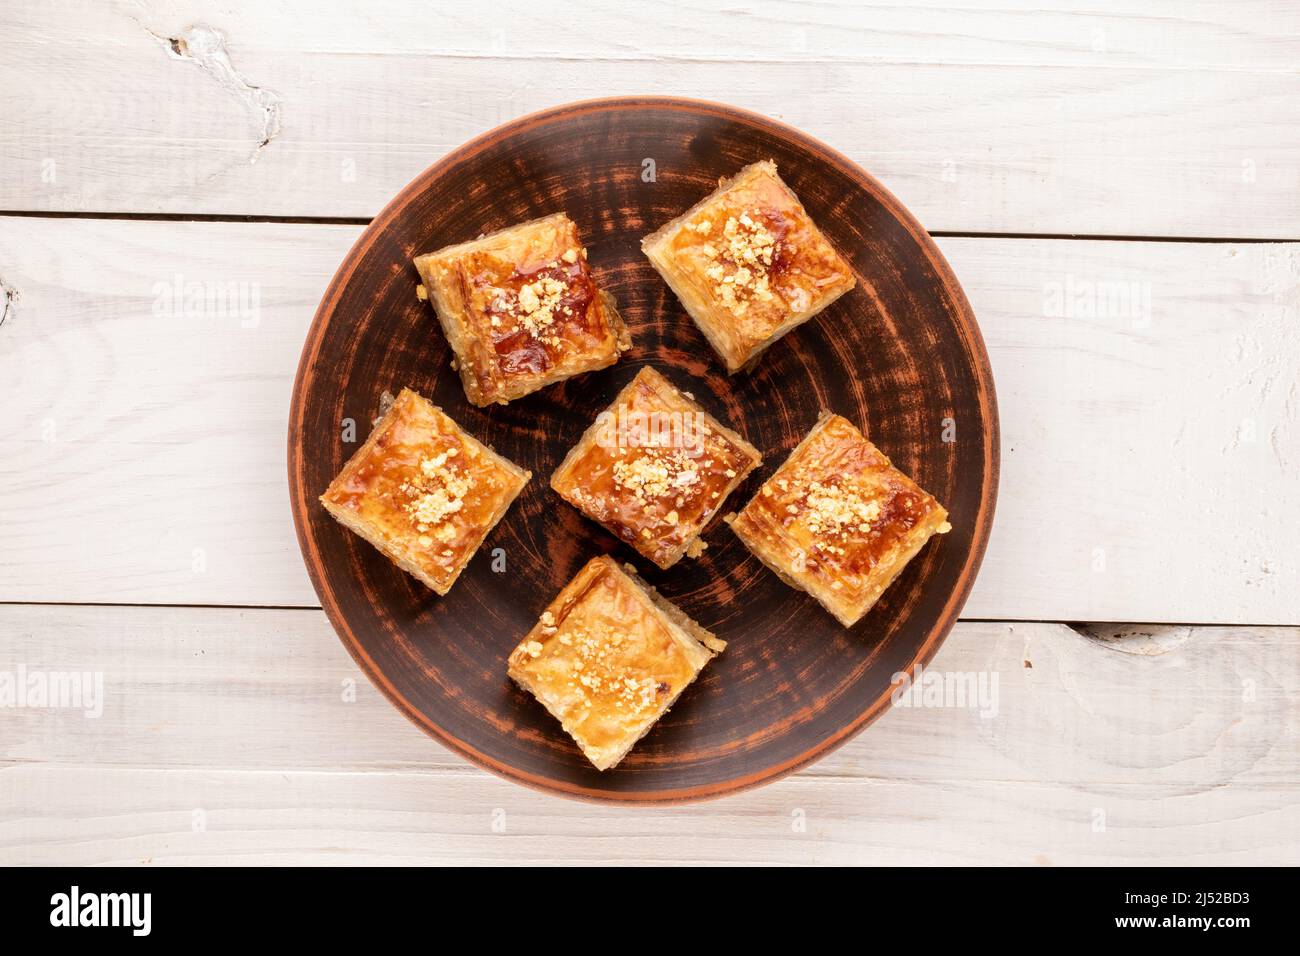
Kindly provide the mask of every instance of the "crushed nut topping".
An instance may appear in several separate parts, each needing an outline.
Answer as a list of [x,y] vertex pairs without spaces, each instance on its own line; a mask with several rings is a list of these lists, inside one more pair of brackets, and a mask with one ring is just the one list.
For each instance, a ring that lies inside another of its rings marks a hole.
[[552,277],[543,277],[521,287],[517,302],[519,311],[518,318],[521,326],[535,338],[542,338],[543,334],[555,321],[557,313],[567,313],[567,308],[560,305],[567,287],[564,283]]
[[[723,225],[721,238],[716,242],[709,240],[700,249],[711,263],[704,271],[715,284],[713,293],[737,314],[743,314],[752,301],[771,302],[774,296],[770,288],[770,271],[781,243],[755,215],[743,210],[738,216],[730,216]],[[703,236],[712,236],[712,223],[707,219],[686,227]]]
[[400,491],[411,498],[404,508],[420,533],[419,543],[426,548],[433,542],[423,533],[431,531],[443,543],[454,537],[455,531],[447,519],[464,508],[464,499],[473,484],[467,476],[448,466],[449,461],[458,455],[458,449],[450,448],[434,456],[423,458],[420,462],[419,474],[401,484]]
[[851,532],[868,533],[881,513],[880,502],[873,500],[864,500],[860,494],[833,484],[824,484],[819,481],[812,481],[808,487],[806,520],[809,530],[816,534],[844,537]]
[[570,687],[589,703],[593,694],[607,696],[618,708],[637,714],[656,708],[659,696],[668,692],[670,685],[651,676],[638,676],[620,659],[619,648],[624,644],[625,636],[601,622],[588,626],[566,629],[559,639],[575,651],[570,667]]
[[581,253],[577,249],[569,248],[557,259],[544,265],[534,279],[522,285],[516,294],[507,292],[497,297],[490,305],[493,314],[489,318],[494,329],[502,325],[501,313],[513,317],[520,328],[528,333],[534,339],[558,345],[559,339],[552,329],[559,319],[573,315],[572,304],[564,302],[571,285],[566,280],[566,268],[576,263]]
[[675,500],[681,500],[679,493],[700,481],[700,462],[679,449],[647,449],[646,454],[627,460],[616,461],[613,466],[613,475],[615,483],[632,494],[637,500],[647,504],[653,500],[673,495]]

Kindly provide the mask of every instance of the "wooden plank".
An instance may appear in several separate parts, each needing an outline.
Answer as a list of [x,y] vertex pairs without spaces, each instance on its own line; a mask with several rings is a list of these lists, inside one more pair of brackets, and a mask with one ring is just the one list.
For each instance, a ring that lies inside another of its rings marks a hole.
[[[1078,631],[1062,624],[961,622],[933,664],[937,669],[998,675],[997,710],[987,718],[975,710],[910,708],[889,715],[851,745],[828,756],[811,771],[824,776],[899,777],[916,780],[1056,781],[1078,786],[1127,777],[1115,767],[1136,758],[1144,782],[1183,786],[1236,780],[1252,786],[1286,786],[1300,781],[1300,763],[1290,759],[1300,742],[1283,738],[1298,718],[1285,709],[1286,694],[1300,682],[1294,663],[1300,632],[1294,628],[1091,625]],[[87,719],[81,710],[0,709],[6,727],[0,761],[141,767],[440,772],[470,766],[411,726],[362,676],[318,610],[0,605],[0,622],[7,637],[0,668],[103,673],[103,716]],[[1126,718],[1088,724],[1089,714],[1127,714]],[[517,636],[503,635],[503,659]]]
[[[1300,502],[1294,494],[1300,459],[1300,351],[1295,347],[1300,299],[1300,251],[1296,245],[948,239],[941,241],[972,301],[991,350],[1003,419],[1002,487],[992,543],[966,615],[991,619],[1192,621],[1291,625],[1300,621],[1300,548],[1290,530],[1300,525]],[[6,490],[0,516],[0,600],[192,604],[315,605],[292,534],[284,472],[285,419],[298,352],[317,298],[358,230],[349,226],[16,219],[0,219],[0,279],[17,297],[0,333],[0,375],[10,404],[0,423],[0,477]],[[176,283],[215,294],[194,308],[174,306]]]
[[[33,863],[626,861],[825,863],[1293,863],[1300,859],[1300,718],[1289,704],[1299,689],[1300,628],[1094,627],[1087,636],[1060,624],[960,623],[933,662],[933,672],[983,674],[997,707],[898,707],[853,741],[796,777],[730,799],[668,811],[590,806],[535,794],[470,767],[410,726],[360,675],[318,611],[10,606],[0,609],[0,630],[7,635],[0,671],[100,671],[104,681],[103,716],[91,719],[74,709],[0,711],[0,863]],[[355,701],[341,699],[344,680],[356,680]]]
[[560,19],[522,3],[508,11],[437,13],[411,0],[373,17],[333,14],[303,2],[231,9],[212,0],[82,5],[66,2],[7,5],[0,16],[7,54],[0,62],[0,153],[10,174],[0,184],[0,209],[368,217],[430,161],[495,123],[550,105],[599,95],[656,93],[714,98],[776,116],[826,140],[881,177],[931,230],[1285,238],[1300,237],[1299,13],[1285,0],[1188,4],[1164,0],[1135,11],[1118,0],[1102,0],[1084,12],[1010,11],[990,0],[939,9],[879,5],[766,3],[744,13],[670,4],[585,3]]
[[1300,477],[1300,329],[1300,246],[947,240],[940,243],[967,291],[986,337],[996,377],[1002,426],[1002,480],[992,542],[966,614],[979,617],[1093,621],[1118,620],[1292,624],[1300,622],[1300,548],[1288,530],[1300,527],[1300,505],[1291,491]]
[[[1116,67],[1151,67],[1296,72],[1294,48],[1300,15],[1286,0],[1198,0],[1149,0],[1137,15],[1130,0],[1092,0],[1083,11],[1079,4],[1058,2],[1017,10],[995,0],[926,5],[830,0],[812,7],[798,0],[767,0],[731,8],[658,0],[630,8],[619,0],[591,0],[558,16],[524,0],[495,0],[490,12],[462,6],[441,7],[432,18],[428,6],[413,0],[393,0],[379,17],[358,17],[353,10],[317,5],[306,18],[304,3],[232,5],[215,0],[138,0],[110,7],[108,18],[130,15],[159,34],[177,35],[192,23],[221,21],[244,49],[358,54],[622,60],[720,60],[818,63],[841,60],[892,63]],[[50,12],[43,10],[28,23],[48,22]]]
[[[661,811],[580,806],[526,791],[485,775],[433,777],[412,774],[212,771],[27,766],[6,772],[6,790],[0,794],[0,861],[6,865],[425,864],[620,864],[1097,865],[1296,865],[1296,794],[1262,791],[1243,796],[1210,789],[1192,798],[1179,788],[1114,786],[1104,798],[1055,785],[939,786],[908,781],[795,778],[725,802]],[[1105,832],[1093,832],[1093,819],[1105,821]]]

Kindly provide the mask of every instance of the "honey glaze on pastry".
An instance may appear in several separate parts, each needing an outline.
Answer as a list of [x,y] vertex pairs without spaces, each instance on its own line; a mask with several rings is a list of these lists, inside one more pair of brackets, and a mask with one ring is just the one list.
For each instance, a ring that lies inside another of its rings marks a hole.
[[603,555],[590,561],[553,600],[536,624],[508,657],[508,675],[538,700],[557,720],[599,770],[611,769],[657,721],[725,644],[699,625],[641,580],[629,566],[621,567],[611,558]]
[[508,402],[556,381],[613,364],[632,344],[612,298],[597,287],[574,223],[561,213],[415,258],[414,262],[454,354],[467,396],[476,406]]
[[567,501],[664,569],[688,554],[693,556],[705,547],[698,536],[719,512],[727,497],[762,460],[757,450],[736,432],[722,425],[654,369],[646,367],[628,384],[578,442],[552,476],[551,487]]
[[414,392],[405,388],[319,500],[330,514],[439,594],[446,594],[487,535],[532,476],[471,437],[447,415]]
[[732,373],[746,366],[781,336],[819,313],[856,284],[852,270],[816,227],[793,192],[777,175],[775,164],[767,160],[747,166],[702,201],[642,241],[643,250]]
[[851,626],[863,616],[932,535],[950,531],[945,508],[898,469],[846,419],[826,412],[811,432],[740,513],[725,519],[749,549],[789,584],[811,594],[845,626]]

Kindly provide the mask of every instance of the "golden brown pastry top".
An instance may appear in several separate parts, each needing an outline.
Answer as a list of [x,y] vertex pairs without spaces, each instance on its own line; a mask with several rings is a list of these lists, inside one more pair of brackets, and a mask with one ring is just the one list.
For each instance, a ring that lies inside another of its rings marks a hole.
[[727,329],[736,353],[748,353],[796,316],[855,284],[853,275],[847,264],[816,228],[797,198],[778,177],[774,165],[764,161],[745,168],[726,187],[682,220],[667,246],[680,281],[693,286],[697,294],[728,316]]
[[761,460],[758,452],[736,434],[724,428],[652,368],[646,367],[633,379],[551,479],[558,492],[659,565],[676,557],[716,514],[730,489]]
[[403,389],[365,444],[337,477],[321,499],[336,508],[349,510],[387,542],[397,542],[434,581],[452,581],[462,562],[477,548],[489,526],[497,519],[499,510],[516,495],[529,476],[465,433],[451,418],[409,389]]
[[683,638],[639,586],[606,555],[587,564],[540,617],[540,621],[509,656],[510,674],[529,688],[558,719],[598,767],[621,755],[662,713],[713,655],[693,640]]
[[865,590],[876,567],[892,560],[918,525],[941,522],[947,514],[935,499],[902,473],[846,419],[837,415],[826,415],[734,521],[743,522],[750,534],[761,533],[766,541],[779,542],[784,555],[805,566],[799,569],[853,591]]
[[421,274],[434,285],[433,293],[439,308],[457,313],[454,320],[462,323],[460,361],[470,363],[464,371],[473,376],[479,392],[489,401],[518,394],[526,382],[543,379],[589,357],[609,355],[611,360],[627,345],[625,329],[607,300],[597,289],[575,224],[565,215],[559,214],[507,229],[484,238],[417,258]]

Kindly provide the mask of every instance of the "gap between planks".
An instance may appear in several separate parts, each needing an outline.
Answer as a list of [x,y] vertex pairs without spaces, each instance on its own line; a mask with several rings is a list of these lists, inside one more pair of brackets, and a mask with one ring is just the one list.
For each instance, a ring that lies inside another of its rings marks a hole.
[[[322,217],[238,214],[162,213],[138,213],[118,211],[26,210],[0,210],[0,218],[72,219],[126,221],[243,223],[369,226],[374,220],[370,217]],[[1300,242],[1300,237],[1270,238],[1248,237],[1209,237],[1166,235],[1115,235],[1101,234],[996,231],[926,230],[932,238],[1003,239],[1023,239],[1149,243],[1154,242],[1205,244],[1274,244]]]
[[[0,600],[0,608],[77,608],[185,610],[323,612],[321,605],[296,604],[252,604],[126,602]],[[1118,628],[1208,628],[1212,627],[1283,628],[1294,626],[1287,624],[1257,624],[1247,621],[1236,622],[1212,621],[1168,621],[1150,622],[1115,619],[1090,619],[1086,621],[1012,616],[988,617],[968,617],[963,615],[958,618],[959,623],[976,624],[1023,624],[1060,625],[1079,633],[1081,628],[1103,625]]]

